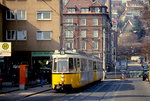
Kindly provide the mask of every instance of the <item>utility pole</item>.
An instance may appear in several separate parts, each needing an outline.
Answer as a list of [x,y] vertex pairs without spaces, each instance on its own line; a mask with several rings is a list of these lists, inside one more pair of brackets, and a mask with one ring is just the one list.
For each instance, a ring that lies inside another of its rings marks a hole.
[[104,27],[102,32],[103,34],[102,33],[103,37],[103,54],[102,52],[103,56],[103,81],[105,79],[106,73],[106,60],[105,62],[106,58],[105,60],[106,56],[105,58],[106,52],[105,47],[106,49],[105,44],[106,46],[105,41],[105,39],[106,35],[105,37],[106,32]]
[[63,40],[64,42],[63,37],[63,0],[60,0],[60,50],[63,50]]
[[114,62],[115,68],[114,66],[115,72],[115,80],[116,78],[116,68],[117,70],[116,65],[116,61],[117,63],[116,58],[116,47],[114,47]]

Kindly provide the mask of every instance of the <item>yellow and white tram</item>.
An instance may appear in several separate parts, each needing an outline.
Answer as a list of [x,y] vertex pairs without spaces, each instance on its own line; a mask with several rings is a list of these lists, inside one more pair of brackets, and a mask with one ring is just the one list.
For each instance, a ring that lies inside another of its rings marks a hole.
[[102,63],[101,59],[98,58],[94,56],[92,56],[84,52],[79,51],[75,50],[61,51],[56,50],[54,53],[53,58],[52,76],[52,88],[56,90],[63,90],[71,88],[78,88],[85,85],[93,82],[99,80],[101,80],[103,75],[102,73],[103,73],[102,67]]

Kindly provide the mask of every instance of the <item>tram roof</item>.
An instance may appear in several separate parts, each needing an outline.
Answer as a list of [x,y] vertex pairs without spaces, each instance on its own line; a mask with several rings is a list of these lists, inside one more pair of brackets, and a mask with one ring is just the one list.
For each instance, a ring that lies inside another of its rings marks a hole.
[[70,55],[79,55],[88,57],[96,59],[100,59],[100,58],[88,53],[84,52],[85,51],[75,50],[61,50],[63,51],[59,50],[55,50],[54,55],[60,55],[58,54],[63,55],[67,54]]

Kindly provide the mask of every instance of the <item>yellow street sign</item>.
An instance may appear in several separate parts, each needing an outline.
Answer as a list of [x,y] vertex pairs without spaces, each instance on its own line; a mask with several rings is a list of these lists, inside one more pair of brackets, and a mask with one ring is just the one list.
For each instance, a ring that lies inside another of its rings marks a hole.
[[11,56],[11,42],[0,42],[0,56]]

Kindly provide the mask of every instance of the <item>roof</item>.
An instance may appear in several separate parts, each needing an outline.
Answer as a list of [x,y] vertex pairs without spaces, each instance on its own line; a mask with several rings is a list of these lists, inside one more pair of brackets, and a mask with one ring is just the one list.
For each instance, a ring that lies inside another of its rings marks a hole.
[[98,6],[98,7],[103,5],[98,1],[97,0],[94,2],[92,2],[91,6]]
[[121,0],[119,1],[112,1],[112,4],[122,4],[122,1]]
[[136,11],[138,10],[141,11],[145,9],[142,7],[127,7],[122,14],[123,17],[128,11],[134,11],[132,10]]
[[128,20],[127,23],[126,22],[122,29],[122,33],[124,31],[126,27],[130,25],[132,27],[133,27],[134,21],[135,20]]
[[102,4],[97,0],[93,2],[91,1],[93,0],[69,0],[65,7],[64,8],[64,12],[67,12],[67,9],[70,8],[75,8],[79,10],[83,8],[89,8],[93,6],[95,7],[106,6]]
[[[61,50],[63,51],[59,50],[55,50],[55,51],[53,55],[53,56],[58,55],[79,55],[91,58],[92,59],[97,59],[102,60],[100,58],[91,54],[87,53],[83,51],[77,50]],[[62,53],[64,54],[61,54]]]
[[144,10],[144,7],[127,7],[127,10]]
[[76,8],[76,7],[80,9],[81,8],[87,8],[92,4],[91,0],[69,0],[65,7],[66,8]]
[[141,1],[127,1],[127,6],[136,5],[143,6],[145,4]]

